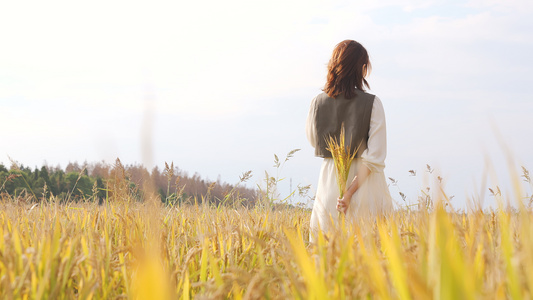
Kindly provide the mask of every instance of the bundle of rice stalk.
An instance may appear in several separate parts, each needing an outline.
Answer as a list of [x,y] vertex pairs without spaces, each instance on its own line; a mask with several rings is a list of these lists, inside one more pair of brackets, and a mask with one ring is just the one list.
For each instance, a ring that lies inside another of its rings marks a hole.
[[330,136],[326,139],[327,150],[331,152],[334,163],[336,170],[336,179],[339,189],[340,194],[340,198],[342,198],[346,189],[346,186],[351,164],[355,158],[359,148],[358,146],[352,154],[350,144],[346,145],[344,123],[341,128],[340,137],[337,139],[336,137]]

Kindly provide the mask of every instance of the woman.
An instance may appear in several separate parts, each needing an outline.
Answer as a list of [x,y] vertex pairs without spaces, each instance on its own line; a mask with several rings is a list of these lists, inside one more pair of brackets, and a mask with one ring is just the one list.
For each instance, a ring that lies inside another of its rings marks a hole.
[[[382,215],[393,211],[392,201],[383,171],[386,154],[386,134],[384,110],[379,98],[365,92],[364,87],[370,88],[366,78],[371,69],[368,53],[362,45],[352,40],[346,40],[336,45],[328,65],[327,81],[322,93],[312,100],[306,126],[307,139],[315,149],[315,156],[323,158],[310,225],[312,230],[310,236],[311,242],[319,229],[327,232],[333,229],[338,221],[338,212],[345,213],[348,220],[354,220],[362,217]],[[357,149],[356,158],[351,165],[344,197],[339,199],[339,192],[336,180],[334,163],[326,144],[327,136],[339,137],[342,126],[345,130],[346,141],[351,145],[352,152]]]

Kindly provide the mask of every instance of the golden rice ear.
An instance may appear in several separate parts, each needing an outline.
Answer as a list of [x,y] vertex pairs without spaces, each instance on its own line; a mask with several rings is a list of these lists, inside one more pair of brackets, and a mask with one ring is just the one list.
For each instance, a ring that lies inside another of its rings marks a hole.
[[336,178],[339,189],[339,193],[340,197],[342,197],[346,188],[347,181],[351,165],[355,157],[356,152],[352,153],[350,147],[346,148],[346,144],[344,122],[341,127],[340,135],[338,139],[335,137],[330,136],[326,139],[327,149],[331,152],[332,158],[334,162],[336,172]]

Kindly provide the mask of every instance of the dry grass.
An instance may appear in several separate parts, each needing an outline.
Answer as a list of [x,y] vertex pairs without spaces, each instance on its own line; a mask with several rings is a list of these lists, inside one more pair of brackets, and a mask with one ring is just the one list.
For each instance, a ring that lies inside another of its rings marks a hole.
[[330,233],[327,239],[321,235],[316,245],[307,244],[309,211],[299,209],[277,210],[215,208],[206,206],[155,207],[151,204],[114,203],[103,206],[93,204],[67,205],[47,204],[33,205],[8,202],[1,204],[0,225],[0,297],[7,299],[81,299],[144,298],[148,295],[171,299],[178,298],[221,299],[225,298],[248,299],[264,298],[339,299],[347,298],[408,299],[530,298],[533,285],[533,257],[530,253],[533,241],[533,214],[528,209],[516,214],[503,211],[485,213],[480,211],[467,214],[447,213],[442,207],[430,212],[400,211],[387,219]]
[[[0,280],[0,298],[5,299],[231,299],[375,299],[529,299],[533,297],[533,212],[530,205],[520,205],[518,212],[502,209],[486,212],[475,210],[468,213],[454,212],[446,202],[436,201],[432,209],[420,204],[421,210],[399,210],[388,218],[357,224],[344,224],[337,231],[318,235],[316,244],[308,243],[310,210],[266,205],[250,209],[234,206],[185,205],[166,207],[149,191],[145,192],[146,203],[141,203],[116,180],[111,197],[103,206],[91,202],[60,204],[53,198],[38,204],[7,197],[0,204]],[[525,181],[531,184],[528,172],[524,172]]]

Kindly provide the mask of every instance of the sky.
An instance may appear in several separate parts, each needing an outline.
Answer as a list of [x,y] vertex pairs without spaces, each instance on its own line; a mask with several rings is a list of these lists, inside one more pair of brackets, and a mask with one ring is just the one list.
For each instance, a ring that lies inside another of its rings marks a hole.
[[[385,174],[398,182],[390,186],[392,197],[401,205],[405,204],[398,192],[405,194],[408,203],[415,203],[428,185],[433,192],[440,175],[443,188],[456,207],[467,207],[470,199],[482,199],[485,206],[494,204],[494,199],[486,190],[500,186],[503,192],[512,195],[511,182],[522,166],[533,171],[533,58],[533,2],[529,0],[496,0],[444,1],[434,0],[332,1],[93,1],[82,3],[55,0],[44,2],[13,1],[0,4],[0,163],[10,166],[10,158],[26,166],[59,165],[63,167],[70,162],[112,162],[118,157],[124,163],[163,167],[165,162],[171,162],[190,175],[197,173],[208,179],[236,183],[243,172],[252,170],[253,176],[248,186],[261,185],[266,173],[280,177],[280,194],[285,197],[298,184],[316,187],[321,161],[306,140],[304,127],[311,99],[320,93],[325,81],[327,63],[335,45],[345,39],[357,40],[367,48],[373,68],[368,80],[374,94],[383,102],[387,120],[388,152]],[[273,169],[274,153],[282,159],[292,149],[302,149],[279,170]],[[533,187],[524,183],[522,192],[531,195]]]

